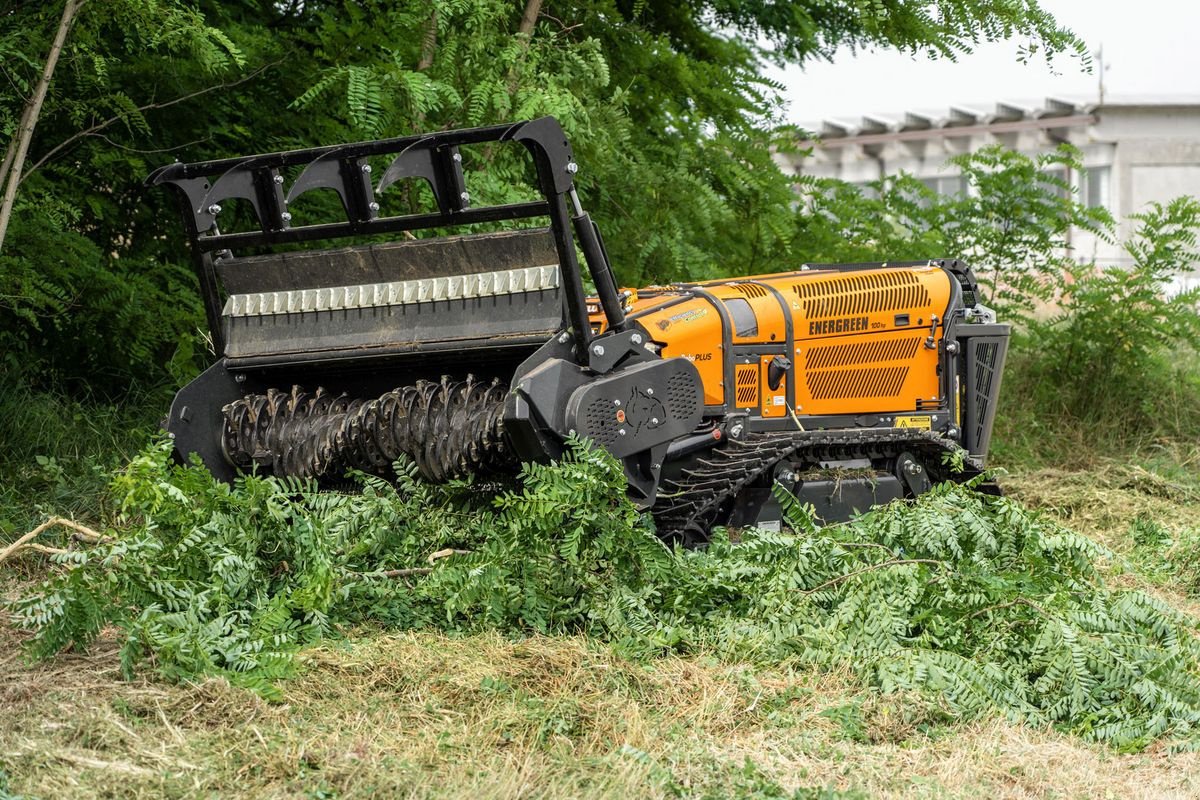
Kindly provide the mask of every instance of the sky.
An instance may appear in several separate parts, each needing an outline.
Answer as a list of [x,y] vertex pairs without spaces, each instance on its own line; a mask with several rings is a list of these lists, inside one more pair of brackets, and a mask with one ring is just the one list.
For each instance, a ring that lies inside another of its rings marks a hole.
[[[1049,68],[1040,56],[1023,65],[1016,61],[1018,41],[987,44],[953,62],[883,51],[853,53],[844,49],[830,62],[813,62],[802,68],[773,69],[769,75],[785,85],[789,120],[815,130],[822,119],[841,119],[854,123],[866,113],[898,115],[907,109],[943,112],[954,103],[990,108],[997,100],[1039,100],[1051,95],[1073,100],[1095,99],[1098,94],[1098,60],[1091,75],[1082,73],[1078,59],[1061,57]],[[1200,97],[1200,0],[1042,0],[1041,5],[1088,43],[1094,54],[1102,45],[1105,71],[1105,95],[1111,100],[1136,95]]]

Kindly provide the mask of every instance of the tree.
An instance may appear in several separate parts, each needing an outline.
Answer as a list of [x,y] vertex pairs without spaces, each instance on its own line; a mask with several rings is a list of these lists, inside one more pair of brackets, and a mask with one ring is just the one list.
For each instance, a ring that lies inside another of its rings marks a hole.
[[[1083,52],[1078,43],[1033,2],[981,0],[826,0],[822,2],[583,0],[513,4],[502,0],[199,0],[116,0],[82,9],[65,46],[28,151],[0,268],[0,305],[13,312],[0,321],[0,338],[13,359],[39,365],[36,371],[119,393],[133,381],[178,380],[146,368],[171,360],[182,370],[191,362],[200,320],[171,199],[140,186],[149,170],[171,158],[198,159],[554,114],[562,119],[579,156],[581,194],[603,229],[619,277],[629,284],[761,271],[787,267],[796,230],[793,183],[774,164],[770,151],[795,146],[796,132],[785,126],[777,88],[761,76],[764,63],[829,58],[839,46],[881,46],[953,56],[988,38],[1022,37],[1022,53]],[[13,136],[63,6],[20,1],[0,16],[0,52],[11,81],[0,85],[0,135]],[[471,153],[473,191],[494,200],[518,193],[526,171],[497,150]],[[411,191],[384,201],[417,206],[423,197]]]
[[48,88],[66,39],[67,34],[84,0],[65,0],[61,18],[34,93],[25,107],[17,133],[7,148],[4,160],[0,167],[0,188],[4,188],[3,198],[0,202],[0,250],[1,252],[15,201],[17,188],[21,180],[24,161],[45,99]]

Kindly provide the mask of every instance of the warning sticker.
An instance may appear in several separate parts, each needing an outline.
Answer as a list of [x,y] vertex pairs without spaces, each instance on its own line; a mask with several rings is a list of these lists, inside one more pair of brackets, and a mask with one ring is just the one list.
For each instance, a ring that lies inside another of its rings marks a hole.
[[928,416],[896,416],[894,419],[894,427],[899,428],[915,428],[929,430],[931,429],[931,418]]

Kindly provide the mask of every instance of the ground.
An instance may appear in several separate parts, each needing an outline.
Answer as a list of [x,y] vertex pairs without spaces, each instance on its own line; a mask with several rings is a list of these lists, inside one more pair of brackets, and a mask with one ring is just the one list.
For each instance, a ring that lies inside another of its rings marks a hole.
[[[1200,796],[1200,754],[1167,752],[1163,747],[1131,755],[1050,731],[993,719],[965,723],[948,720],[936,703],[916,696],[879,697],[838,676],[782,667],[766,671],[697,656],[628,661],[583,638],[504,639],[493,635],[452,638],[437,634],[352,630],[343,639],[306,651],[300,676],[283,683],[284,701],[273,705],[219,680],[183,687],[146,679],[123,681],[111,635],[87,653],[30,666],[19,653],[19,634],[0,624],[0,770],[12,795],[36,797],[366,797],[780,797],[802,789],[801,797],[1183,798]],[[1110,465],[1078,472],[1040,471],[1006,477],[1010,493],[1109,546],[1119,555],[1109,580],[1145,585],[1177,605],[1200,612],[1178,585],[1146,565],[1133,544],[1134,521],[1152,520],[1173,533],[1191,524],[1200,508],[1200,493],[1188,479],[1152,468]],[[35,555],[1,579],[8,594],[17,590]]]

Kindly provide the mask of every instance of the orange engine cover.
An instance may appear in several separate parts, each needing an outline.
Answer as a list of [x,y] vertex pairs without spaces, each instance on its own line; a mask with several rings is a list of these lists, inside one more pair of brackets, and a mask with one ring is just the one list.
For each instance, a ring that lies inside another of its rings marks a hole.
[[[794,411],[798,416],[917,411],[945,406],[938,369],[938,348],[953,295],[954,279],[942,268],[933,264],[916,266],[812,269],[750,278],[644,289],[632,293],[628,318],[641,324],[661,348],[662,357],[683,356],[694,363],[702,377],[706,406],[746,409],[764,418],[783,416]],[[794,379],[770,383],[771,365],[782,355],[791,362]],[[601,330],[605,320],[598,311],[590,317],[595,330]]]

